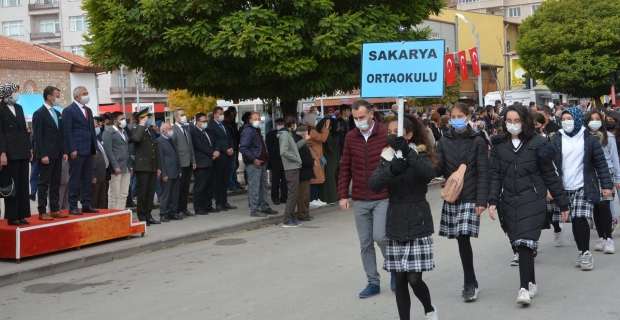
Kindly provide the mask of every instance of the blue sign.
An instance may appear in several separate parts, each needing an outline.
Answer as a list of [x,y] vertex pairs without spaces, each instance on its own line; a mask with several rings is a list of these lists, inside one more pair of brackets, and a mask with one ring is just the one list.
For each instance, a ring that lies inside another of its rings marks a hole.
[[408,97],[442,97],[444,86],[444,40],[425,40],[419,41],[380,43],[364,43],[362,49],[362,61],[361,98]]

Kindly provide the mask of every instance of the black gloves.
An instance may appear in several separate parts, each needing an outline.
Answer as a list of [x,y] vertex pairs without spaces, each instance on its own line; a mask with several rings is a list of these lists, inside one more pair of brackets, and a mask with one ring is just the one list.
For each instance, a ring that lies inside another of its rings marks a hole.
[[391,135],[388,139],[388,143],[390,147],[396,151],[398,151],[398,150],[402,151],[402,155],[405,156],[407,155],[410,149],[409,144],[405,138],[401,136],[399,137],[395,137],[395,135]]
[[397,176],[405,172],[407,168],[407,163],[405,159],[403,158],[398,158],[394,157],[392,161],[390,168],[391,173],[396,176]]

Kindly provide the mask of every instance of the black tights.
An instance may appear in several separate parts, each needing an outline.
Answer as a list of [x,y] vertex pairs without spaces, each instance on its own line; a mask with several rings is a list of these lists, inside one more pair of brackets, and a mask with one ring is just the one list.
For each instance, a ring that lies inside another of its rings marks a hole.
[[560,222],[554,221],[553,220],[552,224],[554,231],[554,233],[560,233],[562,230],[560,226]]
[[529,282],[536,283],[535,278],[534,261],[534,257],[533,250],[527,247],[518,246],[519,260],[520,288],[529,289]]
[[611,210],[610,206],[612,201],[606,200],[604,201],[600,201],[600,203],[594,205],[593,218],[597,231],[599,238],[608,239],[612,238],[611,231],[612,233],[612,221]]
[[477,288],[478,286],[474,270],[473,257],[473,252],[470,240],[470,236],[457,236],[456,238],[458,242],[459,247],[459,251],[462,263],[464,274],[464,284],[475,284]]
[[590,235],[590,228],[587,219],[582,217],[583,218],[573,218],[572,223],[572,228],[578,250],[582,252],[589,251]]
[[397,306],[399,314],[401,320],[410,320],[410,313],[411,301],[409,293],[409,287],[410,285],[415,295],[423,305],[425,314],[434,311],[431,302],[431,298],[429,290],[426,284],[422,279],[422,272],[395,272],[396,284],[396,291],[395,291]]

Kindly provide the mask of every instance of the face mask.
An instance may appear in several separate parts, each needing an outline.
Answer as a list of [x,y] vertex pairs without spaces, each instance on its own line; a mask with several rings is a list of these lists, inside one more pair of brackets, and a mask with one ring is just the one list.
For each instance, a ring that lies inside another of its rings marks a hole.
[[181,124],[183,124],[187,123],[187,119],[186,116],[182,116],[180,120]]
[[294,125],[293,130],[294,131],[296,131],[297,127],[297,125]]
[[97,127],[98,128],[95,128],[96,135],[99,135],[101,131],[101,129]]
[[19,98],[19,93],[15,93],[11,95],[12,96],[7,98],[7,102],[10,104],[15,104]]
[[53,101],[53,106],[60,106],[61,102],[61,99],[59,98],[55,98],[54,103]]
[[171,130],[172,131],[168,131],[166,135],[167,135],[168,138],[171,138],[173,135],[173,131]]
[[84,105],[88,104],[90,101],[90,100],[89,96],[82,96],[82,97],[81,103]]
[[571,133],[574,129],[574,120],[566,120],[561,122],[563,130],[567,133]]
[[615,129],[616,125],[617,124],[613,121],[608,121],[606,124],[607,129]]
[[260,124],[260,121],[254,121],[253,120],[252,125],[254,128],[259,128]]
[[203,130],[207,129],[208,124],[206,123],[202,123],[201,126],[202,131]]
[[354,120],[357,128],[361,131],[363,131],[367,130],[370,126],[370,125],[367,120],[360,121]]
[[452,127],[459,131],[464,129],[465,127],[466,129],[467,123],[466,118],[463,118],[459,119],[450,119],[450,123]]
[[124,119],[120,122],[119,127],[123,129],[126,127],[127,123],[125,119]]
[[282,126],[276,126],[276,130],[278,130],[278,131],[282,129],[284,127]]
[[150,118],[146,121],[145,126],[150,127],[151,125],[151,119]]
[[602,124],[602,121],[590,121],[588,125],[588,127],[592,130],[597,131],[601,128]]
[[521,133],[522,132],[522,128],[521,124],[513,124],[507,123],[506,125],[508,132],[514,135],[517,135]]
[[224,119],[224,115],[220,115],[218,118],[218,122],[222,122]]

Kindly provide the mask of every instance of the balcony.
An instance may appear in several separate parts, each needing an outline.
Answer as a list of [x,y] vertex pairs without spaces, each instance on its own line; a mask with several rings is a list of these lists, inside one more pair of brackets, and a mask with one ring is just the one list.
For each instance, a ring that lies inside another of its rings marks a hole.
[[[146,87],[148,88],[139,88],[139,90],[140,94],[145,93],[154,93],[167,94],[167,90],[160,91],[156,89]],[[111,87],[110,89],[110,93],[113,94],[119,94],[123,91],[121,87]],[[134,87],[126,87],[125,86],[124,91],[127,95],[127,93],[135,94],[137,90],[136,89],[138,88]]]
[[[151,100],[157,102],[165,101],[167,97],[168,92],[167,90],[159,91],[153,88],[139,88],[139,95],[141,101],[147,101]],[[122,97],[122,87],[109,87],[109,97],[115,101]],[[137,97],[136,86],[132,87],[125,87],[124,92],[125,98],[133,99]]]
[[30,34],[30,38],[31,40],[48,39],[60,38],[61,37],[61,33],[59,32],[53,33],[55,32],[43,32],[39,33],[32,33]]
[[[58,14],[60,10],[59,9],[59,3],[58,1],[47,3],[39,3],[39,1],[36,2],[38,3],[32,3],[28,4],[28,11],[29,15],[39,15]],[[50,2],[48,1],[43,1],[46,2]]]

